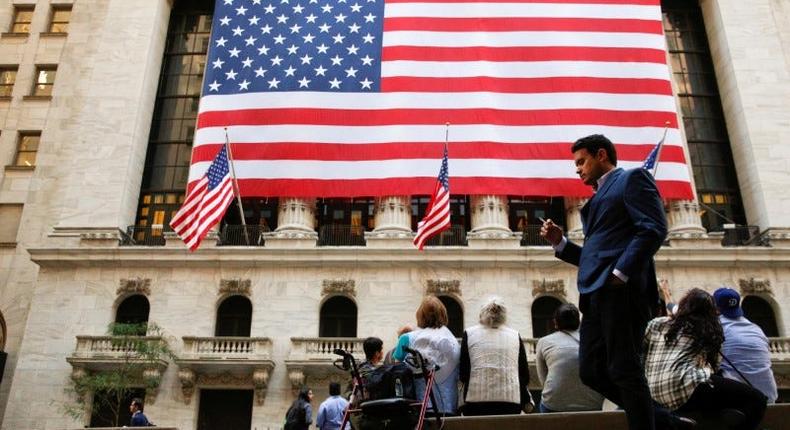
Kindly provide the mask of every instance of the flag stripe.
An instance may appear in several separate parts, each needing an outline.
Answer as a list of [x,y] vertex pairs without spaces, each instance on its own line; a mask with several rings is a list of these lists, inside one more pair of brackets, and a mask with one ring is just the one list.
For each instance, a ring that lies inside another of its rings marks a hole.
[[[240,97],[236,100],[235,109],[227,111],[218,106],[210,111],[214,113],[223,112],[235,113],[239,111],[262,109],[280,109],[289,108],[293,105],[305,105],[311,102],[321,105],[321,110],[332,110],[344,113],[351,110],[355,113],[367,115],[371,113],[394,111],[393,107],[400,109],[408,108],[425,111],[431,109],[453,110],[476,109],[518,110],[565,110],[594,109],[628,111],[663,111],[674,114],[675,100],[670,94],[613,94],[579,91],[564,93],[560,92],[548,93],[544,92],[502,95],[494,93],[479,93],[463,92],[450,97],[441,92],[419,93],[389,93],[384,97],[371,97],[367,94],[354,97],[340,97],[331,93],[308,94],[304,93],[295,93],[286,98],[282,97]],[[206,101],[206,108],[211,107],[212,101]],[[311,111],[307,109],[300,109],[301,113]]]
[[[432,177],[399,178],[397,182],[388,179],[328,180],[306,179],[239,179],[241,195],[268,197],[285,196],[313,198],[317,195],[326,195],[338,197],[352,197],[402,194],[404,189],[429,190],[435,181]],[[542,196],[554,195],[572,197],[591,197],[590,187],[585,185],[577,178],[501,178],[481,177],[453,178],[453,194],[466,194],[470,195],[481,194]],[[688,180],[674,181],[663,179],[663,163],[658,172],[658,187],[664,199],[685,199],[692,191]]]
[[[445,124],[436,125],[407,125],[361,126],[348,127],[343,126],[306,125],[298,127],[287,125],[255,126],[237,126],[233,128],[234,148],[240,143],[275,143],[279,142],[332,143],[360,144],[401,142],[437,142],[444,143]],[[461,125],[451,124],[451,132],[455,141],[488,141],[492,136],[500,143],[555,142],[573,142],[580,136],[596,133],[606,135],[619,146],[653,144],[663,134],[664,126],[656,127],[643,126],[639,127],[623,127],[587,124],[523,126],[494,125],[490,124]],[[195,147],[225,141],[224,129],[220,127],[199,128],[195,137]],[[666,140],[667,145],[683,145],[679,129],[669,128]]]
[[381,72],[383,77],[403,76],[422,77],[466,77],[485,76],[503,78],[539,78],[562,77],[614,78],[637,79],[658,79],[669,80],[669,74],[666,64],[642,63],[637,62],[621,63],[590,61],[538,61],[508,62],[470,61],[416,61],[398,60],[383,62]]
[[[534,4],[537,3],[562,4],[568,3],[571,4],[587,4],[610,5],[647,5],[654,6],[659,4],[661,0],[498,0],[494,3],[484,0],[421,0],[420,3],[433,3],[438,4],[449,3],[462,5],[466,3],[481,3],[495,5],[493,4],[516,3]],[[409,3],[414,3],[416,0],[388,0],[386,4]]]
[[671,93],[671,85],[669,81],[652,79],[622,79],[600,78],[493,78],[480,76],[467,78],[422,78],[398,77],[386,78],[382,80],[382,90],[394,92],[422,92],[437,91],[477,92],[488,91],[498,93],[528,94],[562,92],[597,92],[613,94],[626,94],[633,93],[666,95]]
[[359,110],[308,108],[259,109],[237,110],[233,112],[208,112],[199,115],[198,127],[213,127],[243,125],[275,125],[280,124],[303,125],[311,124],[326,125],[384,125],[407,124],[428,125],[448,122],[459,125],[484,123],[489,124],[511,125],[590,124],[633,127],[646,126],[658,127],[668,122],[672,127],[677,127],[677,115],[671,112],[639,111],[620,111],[597,109],[528,110],[479,109],[409,109]]
[[650,4],[583,4],[583,2],[563,3],[553,1],[537,2],[430,2],[422,1],[396,2],[386,1],[385,14],[387,18],[413,17],[450,18],[507,18],[511,17],[532,18],[568,18],[657,20],[661,13],[660,6],[654,2]]
[[[441,150],[442,142],[400,142],[361,144],[329,143],[316,144],[309,142],[280,142],[256,143],[238,143],[233,145],[234,158],[238,161],[259,159],[262,153],[268,159],[277,160],[363,161],[368,160],[409,159],[429,159]],[[504,153],[508,159],[519,160],[547,160],[572,159],[568,142],[534,142],[511,144],[495,142],[453,142],[450,146],[454,159],[470,159],[501,158]],[[653,148],[654,144],[620,145],[618,149],[618,159],[622,161],[633,161],[644,160]],[[198,145],[193,152],[192,163],[210,161],[223,143]],[[662,155],[662,162],[686,162],[682,146],[665,146]]]
[[382,55],[383,61],[445,61],[456,62],[477,61],[500,62],[532,62],[565,61],[622,62],[654,63],[664,65],[666,54],[663,50],[649,48],[595,47],[580,47],[576,46],[552,47],[479,47],[473,50],[461,47],[432,47],[428,48],[417,46],[388,46],[383,48]]
[[[280,178],[336,180],[351,179],[383,179],[397,177],[408,167],[415,177],[429,177],[435,168],[436,159],[397,159],[391,160],[345,161],[289,160],[237,160],[234,164],[238,179],[255,178],[275,179]],[[572,160],[521,160],[499,159],[453,159],[451,164],[453,169],[453,178],[470,177],[489,177],[493,171],[501,178],[577,178]],[[658,177],[673,180],[688,180],[688,170],[684,163],[662,162]],[[643,160],[618,162],[618,166],[626,168],[642,167]],[[453,190],[468,195],[467,190],[455,186]]]
[[384,19],[384,31],[407,31],[411,30],[456,32],[473,30],[477,31],[500,32],[523,31],[583,31],[622,32],[663,34],[662,23],[654,20],[624,19],[555,18],[513,17],[491,18],[439,18],[405,17],[397,18],[393,17]]
[[519,40],[520,46],[529,47],[555,46],[578,47],[594,47],[660,49],[665,48],[665,40],[662,34],[584,32],[549,32],[545,31],[529,32],[466,32],[460,33],[450,32],[405,31],[389,32],[383,40],[384,47],[405,45],[409,46],[454,47],[482,46],[487,47],[509,47],[513,45],[513,40]]

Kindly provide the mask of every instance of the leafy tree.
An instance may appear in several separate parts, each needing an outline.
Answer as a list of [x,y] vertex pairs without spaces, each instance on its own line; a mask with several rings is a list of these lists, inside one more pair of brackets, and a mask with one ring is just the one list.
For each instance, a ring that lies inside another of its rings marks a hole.
[[163,372],[169,361],[175,357],[159,327],[152,323],[112,323],[107,331],[110,335],[109,342],[105,349],[109,349],[107,360],[114,363],[106,370],[87,372],[74,372],[68,391],[76,397],[76,402],[64,405],[63,409],[67,415],[77,420],[84,418],[87,407],[92,404],[93,408],[109,412],[110,416],[103,419],[105,423],[116,427],[128,423],[119,421],[128,407],[130,398],[138,395],[143,390],[150,393],[158,388]]

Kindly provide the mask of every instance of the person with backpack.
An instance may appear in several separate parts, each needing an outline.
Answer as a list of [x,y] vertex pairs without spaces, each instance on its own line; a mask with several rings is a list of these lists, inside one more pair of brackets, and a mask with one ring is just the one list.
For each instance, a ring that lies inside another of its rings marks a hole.
[[289,408],[286,414],[284,428],[284,430],[308,430],[312,422],[312,409],[311,402],[314,394],[310,388],[305,386],[300,391],[296,399]]

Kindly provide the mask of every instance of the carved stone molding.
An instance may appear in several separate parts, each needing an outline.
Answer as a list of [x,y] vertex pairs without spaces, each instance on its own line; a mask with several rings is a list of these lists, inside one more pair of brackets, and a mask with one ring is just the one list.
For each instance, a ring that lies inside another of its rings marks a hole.
[[221,295],[240,295],[250,297],[251,295],[251,279],[245,279],[235,278],[233,279],[221,279],[218,294]]
[[255,395],[256,401],[259,406],[263,406],[269,379],[270,373],[270,369],[264,368],[258,368],[260,369],[255,369],[252,375],[252,379]]
[[426,281],[426,295],[454,295],[461,296],[462,294],[460,286],[460,280],[434,280],[430,279]]
[[147,296],[151,294],[150,288],[151,280],[150,278],[145,278],[135,277],[137,278],[121,279],[120,284],[116,292],[117,295],[128,295],[141,294]]
[[200,386],[250,386],[251,382],[250,375],[235,375],[225,371],[224,373],[214,374],[201,373],[196,376],[196,384]]
[[162,373],[160,369],[156,368],[143,369],[142,378],[146,388],[146,395],[145,399],[148,404],[154,404],[158,393],[162,378]]
[[305,377],[303,369],[297,368],[291,368],[288,372],[288,377],[292,387],[294,390],[298,390],[304,385],[305,381]]
[[533,280],[532,291],[532,296],[536,297],[540,295],[549,295],[562,297],[566,297],[566,292],[564,282],[563,280],[552,280],[544,279],[542,280]]
[[346,295],[352,297],[356,297],[355,281],[351,279],[325,279],[322,283],[322,296],[333,295]]
[[195,388],[196,378],[195,372],[191,369],[187,368],[181,368],[178,372],[178,379],[181,384],[182,392],[184,399],[185,404],[189,404],[194,393]]
[[772,294],[773,292],[770,284],[770,280],[766,279],[756,278],[750,278],[748,279],[739,279],[738,283],[742,293],[745,294]]

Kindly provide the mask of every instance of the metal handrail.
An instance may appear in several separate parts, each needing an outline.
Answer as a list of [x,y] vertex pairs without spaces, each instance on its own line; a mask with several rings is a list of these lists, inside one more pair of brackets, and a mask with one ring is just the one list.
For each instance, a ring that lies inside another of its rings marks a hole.
[[363,226],[355,225],[331,224],[319,226],[317,246],[366,246],[365,236],[364,238],[365,229]]

